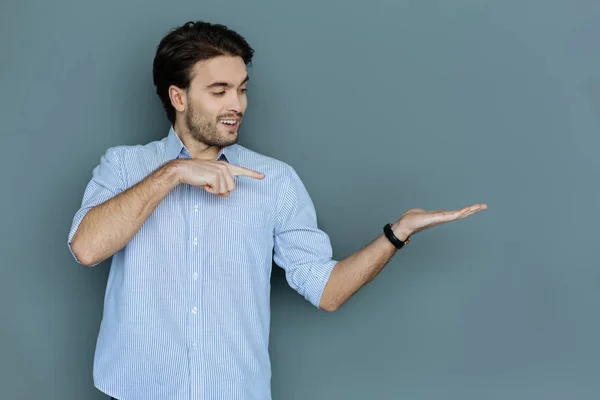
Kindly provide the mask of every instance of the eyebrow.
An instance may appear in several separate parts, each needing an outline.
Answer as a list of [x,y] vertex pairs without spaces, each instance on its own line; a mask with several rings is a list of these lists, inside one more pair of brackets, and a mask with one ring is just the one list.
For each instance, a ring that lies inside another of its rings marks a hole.
[[[225,82],[214,82],[206,86],[207,90],[208,89],[216,87],[223,87],[228,88],[233,86],[229,83]],[[249,77],[247,74],[246,77],[240,84],[241,85],[249,81]]]

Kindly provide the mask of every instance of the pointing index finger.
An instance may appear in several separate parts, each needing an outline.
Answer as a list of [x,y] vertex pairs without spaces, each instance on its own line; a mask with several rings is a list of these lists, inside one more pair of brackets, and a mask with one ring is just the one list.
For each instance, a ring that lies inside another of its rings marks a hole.
[[262,179],[265,177],[264,174],[254,170],[239,166],[231,164],[228,165],[228,166],[232,175],[236,176],[247,176],[258,179]]

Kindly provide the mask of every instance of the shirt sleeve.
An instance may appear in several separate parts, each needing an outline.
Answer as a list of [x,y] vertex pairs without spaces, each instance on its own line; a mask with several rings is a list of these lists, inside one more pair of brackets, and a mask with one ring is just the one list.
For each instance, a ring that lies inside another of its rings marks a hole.
[[318,228],[316,212],[312,201],[304,185],[295,170],[290,167],[289,179],[278,208],[277,219],[274,232],[274,260],[277,265],[284,269],[287,281],[290,286],[315,306],[318,307],[325,286],[333,269],[338,261],[332,259],[333,253],[329,236]]
[[[81,222],[90,209],[110,199],[125,190],[126,186],[120,157],[123,149],[117,147],[113,147],[108,149],[100,159],[100,164],[95,167],[92,172],[92,177],[87,186],[84,192],[82,202],[79,210],[75,213],[68,236],[68,246],[71,253],[75,260],[81,264],[81,262],[74,253],[72,247],[72,240]],[[96,262],[93,266],[100,264]]]

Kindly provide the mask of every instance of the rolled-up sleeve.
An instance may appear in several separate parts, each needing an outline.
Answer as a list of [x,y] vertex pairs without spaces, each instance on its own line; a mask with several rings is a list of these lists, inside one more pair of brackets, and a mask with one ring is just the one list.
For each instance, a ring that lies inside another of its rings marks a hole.
[[274,260],[276,264],[285,270],[287,283],[295,290],[315,306],[318,307],[325,286],[333,269],[338,261],[333,259],[333,252],[329,236],[318,227],[316,211],[310,196],[294,168],[290,167],[286,186],[282,194],[277,213],[277,219],[274,234]]
[[67,242],[70,252],[77,262],[81,264],[81,262],[74,253],[72,247],[72,240],[78,228],[86,214],[94,207],[110,199],[126,189],[126,183],[121,166],[122,147],[111,147],[100,157],[100,163],[92,170],[92,177],[87,186],[84,192],[82,202],[79,210],[75,213],[69,233]]

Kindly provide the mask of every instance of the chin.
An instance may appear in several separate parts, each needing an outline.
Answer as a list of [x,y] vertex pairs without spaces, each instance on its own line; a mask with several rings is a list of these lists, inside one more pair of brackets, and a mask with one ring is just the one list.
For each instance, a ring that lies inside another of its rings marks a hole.
[[226,146],[231,145],[237,143],[239,136],[237,131],[234,132],[228,132],[222,136],[221,137],[221,142],[225,144],[223,145]]

